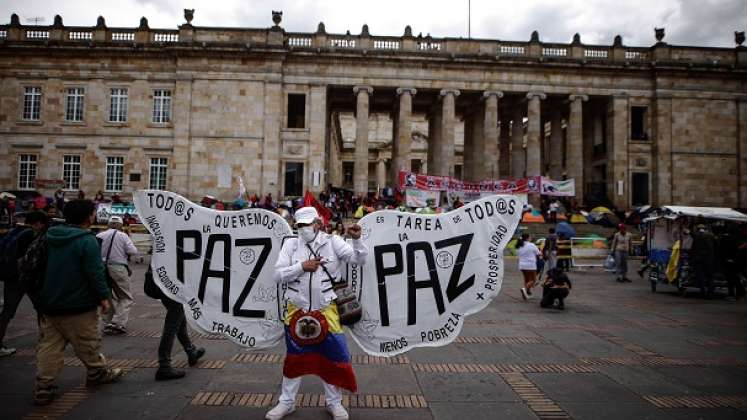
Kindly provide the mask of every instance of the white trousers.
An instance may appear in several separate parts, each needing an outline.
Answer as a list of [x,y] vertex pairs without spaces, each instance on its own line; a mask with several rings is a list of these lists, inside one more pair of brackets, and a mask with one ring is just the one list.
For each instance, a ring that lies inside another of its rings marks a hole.
[[[302,377],[290,378],[283,376],[282,385],[282,392],[278,402],[292,406],[295,402],[296,397],[302,381]],[[342,393],[338,387],[327,383],[323,381],[326,403],[329,405],[333,405],[340,404],[342,400]]]

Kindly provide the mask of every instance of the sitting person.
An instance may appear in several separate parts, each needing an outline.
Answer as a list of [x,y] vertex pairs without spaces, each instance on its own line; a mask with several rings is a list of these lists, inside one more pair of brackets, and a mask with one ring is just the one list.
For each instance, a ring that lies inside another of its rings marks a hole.
[[[571,282],[567,275],[560,268],[553,268],[548,271],[547,278],[543,285],[543,296],[540,305],[543,308],[554,307],[558,309],[564,309],[564,299],[567,298],[572,287]],[[554,303],[557,299],[557,304]]]

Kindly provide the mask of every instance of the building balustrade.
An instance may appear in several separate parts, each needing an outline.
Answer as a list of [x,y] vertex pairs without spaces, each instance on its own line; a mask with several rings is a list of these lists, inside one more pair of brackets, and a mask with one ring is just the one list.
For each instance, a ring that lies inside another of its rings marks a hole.
[[577,33],[572,43],[547,43],[534,36],[528,42],[454,38],[434,38],[430,36],[413,36],[409,26],[402,37],[369,35],[367,25],[360,34],[326,34],[323,23],[316,33],[287,33],[278,25],[268,28],[234,28],[228,29],[193,26],[189,23],[182,25],[177,29],[152,29],[147,26],[147,18],[138,28],[106,28],[102,17],[95,27],[64,27],[61,17],[52,25],[21,25],[17,18],[12,17],[10,24],[0,26],[0,42],[36,42],[50,40],[61,42],[70,41],[155,43],[165,47],[177,43],[181,46],[209,44],[216,45],[222,44],[282,47],[298,49],[319,49],[332,52],[337,49],[414,52],[425,54],[449,54],[453,56],[477,56],[483,59],[490,57],[496,60],[518,57],[539,58],[545,57],[557,60],[581,61],[589,58],[598,63],[630,62],[640,64],[650,63],[691,66],[695,64],[707,66],[747,66],[747,53],[744,46],[739,45],[735,48],[723,48],[676,46],[658,42],[650,47],[626,47],[618,36],[613,45],[583,45]]

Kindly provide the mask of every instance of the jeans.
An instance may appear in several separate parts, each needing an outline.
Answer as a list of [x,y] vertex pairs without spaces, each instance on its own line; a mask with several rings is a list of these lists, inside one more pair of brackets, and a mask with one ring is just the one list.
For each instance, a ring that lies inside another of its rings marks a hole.
[[[737,265],[732,261],[727,261],[722,264],[723,273],[726,278],[728,290],[728,296],[735,297],[745,297],[745,286],[741,283],[740,274]],[[1,344],[2,335],[0,335],[0,342]],[[0,328],[2,327],[0,324]]]
[[158,350],[158,360],[160,368],[167,368],[171,366],[171,353],[175,337],[177,338],[187,354],[189,354],[195,350],[195,346],[192,343],[188,333],[186,319],[182,305],[170,299],[164,298],[161,301],[167,311],[164,321],[163,329]]
[[693,264],[692,265],[696,281],[702,295],[707,297],[711,296],[714,290],[713,273],[713,265],[708,261],[693,260]]
[[627,261],[628,255],[628,251],[621,251],[617,250],[614,252],[615,264],[615,274],[619,277],[625,278],[627,276],[628,266]]
[[25,293],[22,290],[18,282],[12,280],[8,280],[4,282],[3,296],[4,294],[4,302],[0,316],[0,347],[2,347],[8,324],[9,324],[10,320],[14,318],[18,307]]

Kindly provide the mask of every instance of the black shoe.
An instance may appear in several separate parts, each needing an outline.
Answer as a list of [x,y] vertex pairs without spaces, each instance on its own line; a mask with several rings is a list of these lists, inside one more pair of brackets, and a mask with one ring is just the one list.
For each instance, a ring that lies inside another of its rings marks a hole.
[[617,277],[616,280],[617,282],[622,283],[625,281],[620,277]]
[[626,282],[631,283],[632,281],[626,277],[624,277],[623,280],[623,282]]
[[564,304],[561,300],[556,307],[559,310],[564,310],[565,308]]
[[48,388],[42,389],[38,389],[35,391],[33,399],[34,405],[41,406],[49,405],[52,402],[59,396],[56,391],[57,387],[53,386]]
[[203,348],[197,348],[188,353],[188,362],[189,366],[195,366],[198,362],[200,358],[202,358],[205,354],[205,349]]
[[162,381],[178,379],[182,378],[186,375],[184,371],[178,370],[177,370],[170,367],[166,368],[159,368],[155,375],[155,381]]
[[644,271],[642,270],[638,270],[637,272],[640,278],[643,278],[644,274]]

